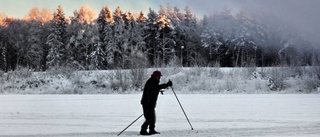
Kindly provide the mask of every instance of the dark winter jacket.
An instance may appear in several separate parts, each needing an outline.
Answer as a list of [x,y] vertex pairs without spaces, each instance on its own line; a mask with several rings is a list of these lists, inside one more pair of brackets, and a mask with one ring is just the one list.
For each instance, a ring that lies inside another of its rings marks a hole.
[[168,85],[166,84],[160,84],[159,86],[159,82],[161,82],[154,77],[152,75],[147,81],[144,87],[143,96],[142,94],[141,104],[148,104],[153,105],[155,106],[157,101],[160,90],[168,87]]

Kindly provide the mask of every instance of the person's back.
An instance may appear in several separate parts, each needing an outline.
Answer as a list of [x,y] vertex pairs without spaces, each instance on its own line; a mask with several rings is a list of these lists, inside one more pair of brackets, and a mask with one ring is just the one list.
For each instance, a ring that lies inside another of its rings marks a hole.
[[167,86],[168,85],[164,84],[159,85],[159,82],[161,82],[154,77],[150,77],[147,81],[144,87],[143,94],[141,101],[141,104],[150,103],[156,104],[159,93],[160,90],[167,87]]

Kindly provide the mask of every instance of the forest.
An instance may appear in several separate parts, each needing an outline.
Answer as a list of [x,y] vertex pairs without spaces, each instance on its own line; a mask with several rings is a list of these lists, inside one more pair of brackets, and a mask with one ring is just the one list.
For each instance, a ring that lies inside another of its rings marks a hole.
[[281,22],[265,11],[252,11],[243,9],[234,14],[231,9],[225,8],[220,12],[207,14],[200,18],[193,14],[191,9],[187,6],[182,10],[169,4],[165,6],[161,5],[158,12],[150,8],[147,14],[143,13],[133,13],[129,11],[124,11],[119,7],[113,10],[104,5],[98,13],[88,5],[84,5],[79,9],[74,11],[74,15],[69,17],[64,14],[64,9],[60,4],[52,14],[49,9],[32,8],[24,19],[16,19],[0,14],[0,70],[7,72],[21,68],[25,68],[35,71],[44,71],[62,67],[71,68],[75,70],[96,70],[141,68],[174,66],[191,67],[197,66],[204,67],[258,67],[281,66],[320,66],[320,52],[319,43],[308,41],[293,27],[288,24]]

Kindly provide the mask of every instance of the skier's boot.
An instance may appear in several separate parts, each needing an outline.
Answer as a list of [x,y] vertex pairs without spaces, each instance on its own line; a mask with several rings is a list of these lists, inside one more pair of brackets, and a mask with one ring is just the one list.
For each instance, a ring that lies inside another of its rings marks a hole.
[[140,135],[150,135],[147,131],[146,129],[141,129],[140,131]]
[[149,134],[151,135],[155,134],[159,134],[161,133],[154,130],[155,129],[150,129]]

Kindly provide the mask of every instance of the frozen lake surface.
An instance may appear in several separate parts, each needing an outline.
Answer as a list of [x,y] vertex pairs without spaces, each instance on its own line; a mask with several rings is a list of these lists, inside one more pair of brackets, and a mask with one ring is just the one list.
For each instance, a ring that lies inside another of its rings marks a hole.
[[[163,136],[167,137],[178,136],[209,136],[224,137],[255,136],[272,137],[276,136],[299,137],[320,137],[320,95],[314,94],[280,94],[238,95],[186,94],[177,94],[194,129],[191,129],[178,103],[173,94],[159,95],[158,105],[156,109],[157,113],[157,125],[156,130],[162,133],[154,136]],[[25,136],[64,137],[72,136],[77,137],[98,137],[115,136],[139,116],[143,113],[140,103],[141,94],[131,94],[129,95],[0,95],[0,136],[14,136],[21,137]],[[141,118],[123,133],[119,136],[138,136],[140,127],[145,118]]]

